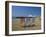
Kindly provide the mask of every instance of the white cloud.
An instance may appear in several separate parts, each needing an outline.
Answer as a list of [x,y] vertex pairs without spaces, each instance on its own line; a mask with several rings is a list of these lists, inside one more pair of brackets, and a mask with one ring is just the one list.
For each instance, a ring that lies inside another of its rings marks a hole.
[[28,17],[32,17],[34,15],[29,14],[31,15],[28,15]]

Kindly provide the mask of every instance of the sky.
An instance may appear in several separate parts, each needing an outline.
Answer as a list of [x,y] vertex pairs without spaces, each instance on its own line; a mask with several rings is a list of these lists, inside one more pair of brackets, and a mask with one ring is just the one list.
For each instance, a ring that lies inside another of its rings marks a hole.
[[25,6],[12,6],[12,17],[20,17],[24,16],[22,17],[33,16],[40,16],[41,14],[41,7],[33,7],[29,6],[31,7]]

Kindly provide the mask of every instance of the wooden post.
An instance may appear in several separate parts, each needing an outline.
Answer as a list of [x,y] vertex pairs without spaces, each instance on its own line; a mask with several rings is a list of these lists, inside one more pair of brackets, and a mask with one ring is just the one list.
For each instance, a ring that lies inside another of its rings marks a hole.
[[23,17],[21,17],[21,24],[23,24],[25,20],[25,18]]

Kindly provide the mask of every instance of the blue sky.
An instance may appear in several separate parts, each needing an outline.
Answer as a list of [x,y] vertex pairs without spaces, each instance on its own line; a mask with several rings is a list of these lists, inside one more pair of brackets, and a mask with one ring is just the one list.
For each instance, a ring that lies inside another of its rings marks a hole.
[[41,14],[41,7],[34,7],[22,6],[12,6],[12,16],[15,17],[19,17],[23,16],[26,17],[30,15],[33,16],[40,16]]

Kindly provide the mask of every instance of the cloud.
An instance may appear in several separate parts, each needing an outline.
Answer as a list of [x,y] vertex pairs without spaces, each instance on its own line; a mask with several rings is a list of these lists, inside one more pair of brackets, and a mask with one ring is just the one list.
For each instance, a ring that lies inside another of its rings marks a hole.
[[34,15],[29,14],[31,15],[28,15],[28,17],[32,17]]
[[30,15],[32,14],[28,15],[28,17],[37,17],[34,15]]

